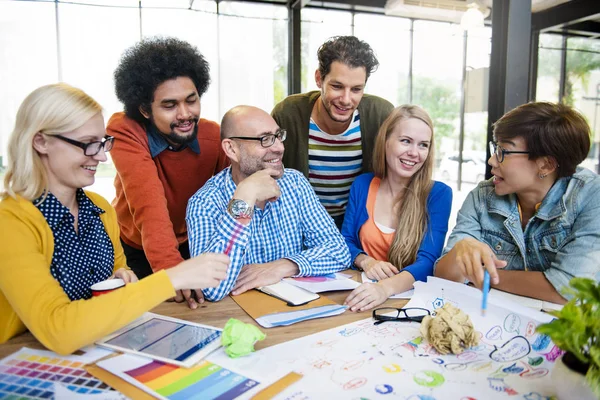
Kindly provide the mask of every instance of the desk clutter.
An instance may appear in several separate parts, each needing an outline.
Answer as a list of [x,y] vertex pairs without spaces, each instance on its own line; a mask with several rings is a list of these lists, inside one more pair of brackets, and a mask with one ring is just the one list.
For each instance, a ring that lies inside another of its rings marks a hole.
[[[552,320],[550,315],[525,307],[499,296],[489,295],[486,315],[482,317],[480,308],[481,292],[471,287],[430,277],[427,283],[417,281],[411,301],[404,308],[420,309],[435,316],[437,310],[460,309],[471,320],[476,340],[465,342],[460,354],[441,354],[424,337],[417,319],[399,322],[387,317],[376,320],[369,318],[272,346],[234,359],[221,347],[190,368],[179,366],[132,354],[116,354],[87,365],[77,356],[60,357],[50,352],[24,349],[0,361],[0,398],[73,398],[84,393],[87,398],[118,399],[124,397],[110,387],[134,399],[321,399],[325,396],[333,398],[365,398],[372,399],[398,397],[406,399],[485,399],[506,398],[535,400],[550,399],[555,393],[549,374],[555,361],[562,353],[547,336],[535,332],[537,325]],[[223,331],[244,328],[234,322]],[[283,303],[275,298],[252,290],[255,294]],[[259,340],[262,336],[254,331],[253,340]],[[397,311],[392,316],[408,315]]]

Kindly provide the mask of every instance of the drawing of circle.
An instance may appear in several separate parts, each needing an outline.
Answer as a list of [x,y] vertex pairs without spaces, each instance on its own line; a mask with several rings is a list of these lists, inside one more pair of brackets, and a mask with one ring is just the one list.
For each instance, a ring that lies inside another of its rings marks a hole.
[[367,379],[363,377],[358,377],[360,378],[354,378],[343,385],[343,389],[346,390],[351,390],[359,388],[363,386],[367,381]]
[[425,370],[419,372],[414,376],[413,380],[418,384],[422,386],[433,388],[441,385],[445,382],[445,378],[440,374],[433,371]]
[[462,361],[471,361],[476,359],[477,358],[477,354],[473,352],[469,351],[466,351],[461,354],[460,354],[456,357]]
[[393,392],[393,388],[391,385],[385,384],[375,385],[375,391],[380,394],[388,394],[392,392]]
[[461,363],[450,363],[445,365],[445,368],[451,371],[462,371],[466,369],[467,369],[467,364]]
[[398,365],[393,363],[391,364],[385,365],[382,367],[385,372],[390,373],[398,373],[402,371],[402,368]]

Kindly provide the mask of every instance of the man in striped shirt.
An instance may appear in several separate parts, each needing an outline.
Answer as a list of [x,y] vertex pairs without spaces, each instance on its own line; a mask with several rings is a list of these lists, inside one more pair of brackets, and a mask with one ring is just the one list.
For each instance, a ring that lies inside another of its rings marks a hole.
[[364,88],[368,78],[379,64],[370,45],[353,36],[338,36],[328,40],[318,50],[319,67],[315,73],[316,86],[321,90],[301,94],[291,95],[275,106],[271,114],[276,122],[288,132],[288,148],[293,150],[285,153],[283,160],[285,166],[299,170],[307,176],[321,202],[335,221],[337,226],[341,227],[351,184],[358,175],[372,170],[371,159],[376,135],[381,124],[393,109],[393,104],[381,98],[364,94]]
[[213,177],[189,200],[186,217],[191,256],[207,252],[227,253],[231,261],[226,278],[218,287],[203,290],[205,298],[212,301],[218,301],[231,292],[235,295],[254,288],[279,282],[283,277],[325,275],[350,267],[350,255],[344,240],[318,199],[306,178],[297,171],[283,168],[282,160],[286,131],[280,128],[269,114],[257,108],[248,106],[238,106],[227,112],[223,118],[221,129],[222,147],[232,165]]

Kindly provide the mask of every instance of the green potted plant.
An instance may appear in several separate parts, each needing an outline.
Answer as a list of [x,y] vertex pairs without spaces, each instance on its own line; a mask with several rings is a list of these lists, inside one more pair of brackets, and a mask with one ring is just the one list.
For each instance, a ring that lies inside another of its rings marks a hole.
[[[556,319],[537,328],[538,332],[549,336],[558,347],[566,352],[561,358],[556,361],[552,374],[552,379],[557,385],[557,394],[559,398],[595,399],[600,397],[600,284],[594,280],[586,278],[573,278],[570,282],[570,286],[564,293],[573,295],[572,299],[567,302],[561,310],[550,312]],[[573,381],[572,386],[567,382],[571,379]]]

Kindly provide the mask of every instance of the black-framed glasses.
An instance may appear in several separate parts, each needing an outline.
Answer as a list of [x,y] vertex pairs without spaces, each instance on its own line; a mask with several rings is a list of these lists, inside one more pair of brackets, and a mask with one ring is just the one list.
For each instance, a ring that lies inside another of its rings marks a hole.
[[506,154],[528,154],[531,152],[527,151],[512,151],[506,150],[503,148],[498,144],[490,140],[489,144],[490,154],[494,154],[498,162],[498,163],[502,163],[504,160]]
[[114,137],[106,135],[102,141],[98,141],[86,143],[78,141],[59,135],[50,135],[68,143],[81,148],[86,156],[93,156],[97,155],[103,148],[105,152],[109,152],[113,148],[114,142]]
[[376,320],[375,325],[378,325],[384,322],[395,321],[400,322],[404,321],[421,322],[425,316],[432,315],[428,309],[415,307],[407,308],[395,308],[385,307],[383,308],[378,308],[373,310],[372,317]]
[[275,134],[267,133],[260,137],[239,137],[241,136],[233,137],[228,138],[230,139],[251,140],[256,141],[260,141],[261,146],[265,148],[271,147],[275,142],[276,138],[283,142],[285,141],[288,132],[284,129],[278,129]]

